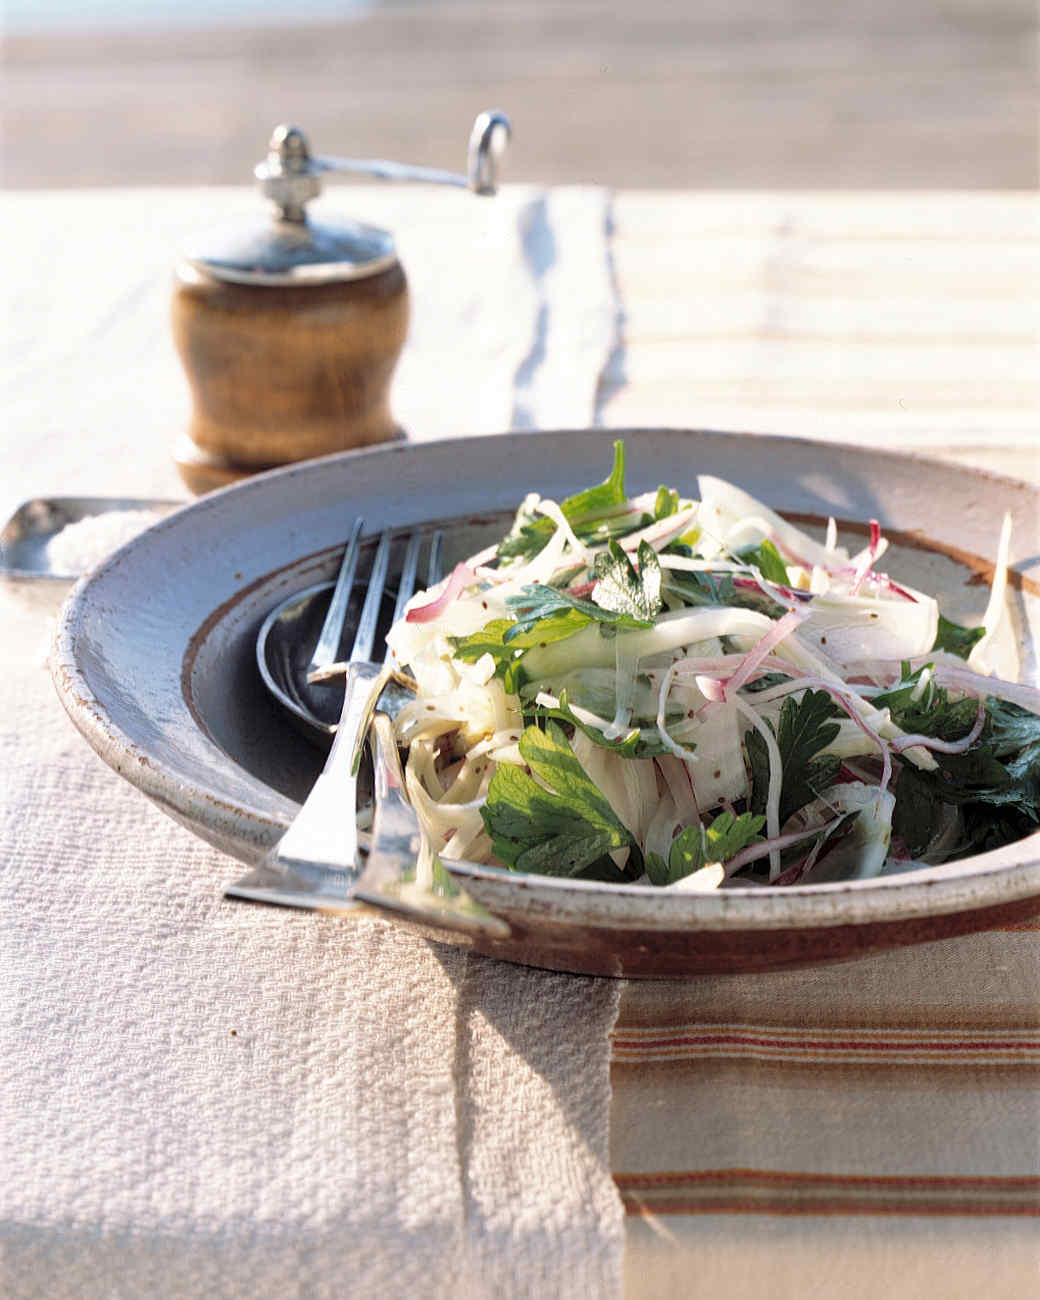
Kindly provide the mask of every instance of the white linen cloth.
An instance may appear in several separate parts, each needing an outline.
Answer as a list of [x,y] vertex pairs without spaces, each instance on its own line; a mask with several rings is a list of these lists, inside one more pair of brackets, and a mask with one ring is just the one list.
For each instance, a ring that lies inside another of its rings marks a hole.
[[[337,920],[226,903],[221,892],[243,870],[171,822],[94,757],[64,716],[43,665],[44,620],[0,592],[0,855],[4,911],[0,933],[0,1295],[14,1298],[169,1297],[609,1297],[620,1292],[623,1219],[608,1160],[609,1036],[618,1007],[617,983],[522,969],[423,942],[377,919]],[[7,289],[1,505],[58,493],[184,496],[169,456],[189,410],[166,319],[172,266],[186,237],[257,209],[246,191],[160,191],[7,195],[3,200]],[[395,230],[412,286],[414,327],[395,390],[395,412],[415,437],[592,422],[599,378],[613,345],[617,311],[608,263],[606,197],[597,190],[507,190],[491,204],[457,193],[357,187],[321,201]]]
[[1040,204],[1037,192],[915,192],[624,192],[615,198],[612,250],[624,315],[624,339],[605,377],[601,422],[616,427],[659,424],[771,433],[911,450],[1034,480],[1040,476],[1040,374],[1036,362],[1040,336]]

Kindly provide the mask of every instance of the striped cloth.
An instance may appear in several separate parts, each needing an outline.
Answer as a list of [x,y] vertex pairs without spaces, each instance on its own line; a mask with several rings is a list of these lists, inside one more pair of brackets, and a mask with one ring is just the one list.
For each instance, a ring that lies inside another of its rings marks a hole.
[[843,1297],[1025,1297],[1040,1260],[1035,1219],[1040,1213],[1040,1108],[1036,1086],[1040,1065],[1037,977],[1040,924],[1035,922],[817,970],[626,985],[612,1042],[612,1168],[626,1211],[626,1295],[645,1297],[712,1295],[721,1286],[729,1297],[832,1294],[824,1278],[839,1279]]
[[[808,1295],[891,1300],[1017,1300],[1038,1292],[1040,1188],[1040,926],[1034,922],[821,969],[625,986],[612,1043],[612,1168],[627,1214],[625,1293],[643,1300],[677,1296],[757,1300]],[[915,450],[1040,480],[1040,197],[1035,194],[629,194],[616,200],[614,258],[623,308],[623,338],[601,393],[601,420],[609,425],[673,425],[780,432]]]

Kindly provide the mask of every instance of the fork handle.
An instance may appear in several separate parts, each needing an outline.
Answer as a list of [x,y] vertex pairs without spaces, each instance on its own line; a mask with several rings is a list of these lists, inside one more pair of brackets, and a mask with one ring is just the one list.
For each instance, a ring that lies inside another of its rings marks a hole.
[[393,728],[388,715],[376,711],[372,725],[371,744],[375,774],[375,815],[367,864],[353,892],[354,898],[415,922],[486,939],[502,939],[511,935],[509,924],[491,914],[457,885],[437,856],[432,854],[427,878],[418,870],[422,836],[418,820],[404,793],[404,783]]
[[347,666],[343,710],[328,759],[298,815],[268,858],[269,865],[298,871],[310,867],[337,873],[355,879],[360,872],[356,819],[355,815],[358,759],[377,693],[376,685],[386,671],[372,662],[354,662]]

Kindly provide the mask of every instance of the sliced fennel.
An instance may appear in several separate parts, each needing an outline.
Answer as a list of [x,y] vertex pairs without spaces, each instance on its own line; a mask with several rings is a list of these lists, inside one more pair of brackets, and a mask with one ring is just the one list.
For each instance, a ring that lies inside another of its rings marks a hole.
[[[560,502],[530,493],[504,541],[458,567],[438,588],[416,595],[388,640],[417,682],[418,696],[396,719],[409,792],[432,852],[520,869],[695,890],[745,883],[787,885],[869,877],[945,860],[1027,834],[1040,825],[1040,691],[990,675],[1012,666],[1014,639],[1005,607],[1009,528],[1005,525],[981,634],[946,621],[933,598],[878,569],[888,543],[872,520],[867,544],[854,554],[839,546],[833,520],[820,542],[738,487],[702,474],[696,501],[667,488],[629,498],[624,489],[624,448],[619,442],[608,480]],[[964,645],[967,664],[947,651]]]

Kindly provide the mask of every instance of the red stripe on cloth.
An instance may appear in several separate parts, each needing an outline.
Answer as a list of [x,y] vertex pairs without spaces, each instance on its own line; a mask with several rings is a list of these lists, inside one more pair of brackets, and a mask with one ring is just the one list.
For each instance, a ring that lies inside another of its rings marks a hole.
[[650,1187],[668,1185],[705,1183],[720,1181],[796,1185],[843,1188],[876,1188],[926,1190],[938,1188],[984,1190],[1036,1190],[1040,1195],[1040,1176],[1028,1175],[899,1175],[843,1174],[734,1167],[711,1170],[654,1171],[642,1172],[615,1172],[613,1176],[619,1187]]
[[726,1214],[764,1214],[784,1216],[849,1216],[878,1215],[914,1217],[1040,1217],[1040,1206],[1036,1202],[976,1203],[964,1201],[948,1202],[911,1201],[903,1203],[857,1202],[853,1200],[829,1201],[821,1199],[804,1199],[797,1202],[763,1199],[752,1201],[712,1196],[692,1202],[669,1198],[646,1205],[635,1203],[622,1196],[625,1215],[632,1217]]
[[613,1041],[614,1049],[634,1053],[672,1048],[708,1045],[739,1045],[775,1048],[780,1047],[809,1051],[932,1052],[997,1051],[1019,1052],[1040,1051],[1040,1039],[974,1039],[950,1041],[911,1039],[893,1042],[866,1036],[859,1038],[792,1038],[780,1035],[691,1033],[658,1038],[616,1036]]
[[614,1173],[627,1215],[681,1215],[729,1213],[789,1215],[903,1215],[907,1216],[1040,1217],[1040,1178],[1029,1176],[902,1176],[842,1175],[747,1169],[725,1169],[702,1171],[665,1171],[654,1173]]
[[724,1059],[770,1062],[780,1066],[810,1063],[823,1067],[853,1064],[902,1067],[937,1065],[943,1067],[1027,1070],[1040,1068],[1040,1036],[1028,1030],[999,1030],[935,1032],[885,1030],[860,1032],[847,1030],[805,1032],[786,1028],[720,1026],[716,1028],[675,1026],[653,1030],[630,1030],[615,1034],[611,1047],[611,1061],[618,1066],[669,1064]]

